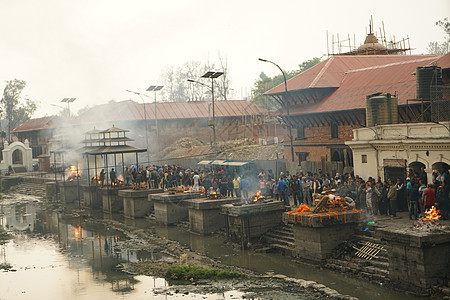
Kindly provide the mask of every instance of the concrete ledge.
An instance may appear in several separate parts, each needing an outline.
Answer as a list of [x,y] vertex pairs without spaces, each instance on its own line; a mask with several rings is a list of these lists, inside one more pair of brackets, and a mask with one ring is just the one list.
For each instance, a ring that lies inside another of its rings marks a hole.
[[152,200],[156,202],[175,203],[173,202],[177,203],[181,201],[189,199],[200,198],[202,194],[195,192],[193,193],[189,192],[187,193],[171,194],[167,193],[150,195],[147,197]]
[[123,213],[126,218],[138,218],[143,217],[153,211],[154,207],[153,201],[147,196],[158,193],[163,193],[163,189],[143,189],[137,190],[131,189],[127,189],[118,191],[118,196],[123,199]]
[[285,212],[283,215],[283,222],[286,224],[297,224],[302,226],[311,227],[324,227],[350,223],[358,223],[364,217],[364,213],[358,209],[353,211],[343,211],[339,212],[327,213],[313,213],[309,212],[301,213],[291,213]]
[[222,213],[232,216],[250,215],[270,212],[273,211],[285,211],[284,203],[280,201],[275,201],[273,202],[262,203],[252,204],[246,204],[237,206],[232,204],[226,204],[222,206]]
[[212,199],[202,198],[199,198],[195,199],[183,200],[185,206],[191,209],[201,210],[216,209],[220,208],[222,205],[236,203],[241,201],[241,199],[239,198],[234,198]]
[[422,288],[429,288],[435,285],[444,285],[448,279],[450,272],[450,231],[444,231],[435,233],[418,231],[409,228],[401,229],[379,228],[376,234],[381,238],[387,241],[389,266],[389,276],[391,280],[405,286],[414,286]]
[[141,189],[137,190],[129,188],[128,189],[120,190],[119,189],[118,195],[121,197],[146,197],[146,199],[148,195],[153,194],[163,193],[165,191],[162,189]]

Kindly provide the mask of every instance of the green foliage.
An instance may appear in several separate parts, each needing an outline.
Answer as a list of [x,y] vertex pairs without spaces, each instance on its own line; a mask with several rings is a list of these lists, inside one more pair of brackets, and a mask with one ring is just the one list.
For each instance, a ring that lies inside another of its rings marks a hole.
[[166,271],[165,277],[167,280],[182,281],[187,281],[193,278],[194,280],[207,279],[215,279],[213,280],[221,279],[225,279],[238,278],[244,276],[243,274],[236,271],[231,271],[221,270],[213,268],[206,268],[195,266],[191,266],[181,265],[183,266],[169,267]]
[[[259,77],[259,79],[255,82],[254,87],[252,91],[252,97],[251,101],[256,104],[266,108],[273,111],[278,109],[281,107],[280,104],[271,98],[263,95],[267,91],[271,89],[284,82],[284,79],[282,74],[277,75],[273,77],[268,77],[262,72]],[[303,72],[317,64],[322,60],[318,57],[313,58],[305,61],[300,64],[298,69],[290,71],[285,71],[286,77],[287,80]]]
[[2,111],[5,115],[6,119],[8,123],[8,139],[10,139],[11,130],[15,128],[23,123],[28,120],[35,111],[37,107],[36,103],[27,98],[23,99],[21,94],[27,83],[24,80],[14,79],[13,80],[7,81],[4,90],[2,99],[0,101],[0,106]]

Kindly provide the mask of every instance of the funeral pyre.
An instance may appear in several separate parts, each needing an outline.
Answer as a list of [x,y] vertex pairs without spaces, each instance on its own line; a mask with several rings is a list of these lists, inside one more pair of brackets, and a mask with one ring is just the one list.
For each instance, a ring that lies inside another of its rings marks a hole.
[[433,206],[429,209],[425,211],[425,216],[417,221],[417,224],[412,228],[415,230],[423,231],[427,232],[444,231],[450,231],[450,226],[445,225],[441,224],[440,220],[441,218],[440,211],[435,208],[437,207]]
[[263,203],[272,202],[273,200],[265,198],[267,197],[261,193],[261,190],[257,190],[255,194],[247,198],[245,202],[247,204],[258,204]]
[[74,165],[72,165],[66,168],[66,181],[73,181],[79,179],[81,179],[81,173],[78,167]]
[[306,204],[302,204],[298,209],[291,211],[287,213],[289,220],[294,223],[302,223],[307,222],[311,223],[313,217],[318,217],[321,224],[324,219],[330,221],[334,219],[335,221],[343,220],[343,224],[347,222],[347,216],[350,215],[358,214],[360,220],[362,217],[362,211],[355,208],[355,202],[351,198],[347,197],[344,198],[331,193],[327,194],[325,193],[321,195],[316,195],[314,201],[316,205],[314,207],[310,207]]

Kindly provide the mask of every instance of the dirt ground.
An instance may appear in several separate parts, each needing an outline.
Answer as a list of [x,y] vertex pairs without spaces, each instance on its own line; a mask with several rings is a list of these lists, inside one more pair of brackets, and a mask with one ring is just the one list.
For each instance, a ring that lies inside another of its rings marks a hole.
[[[283,145],[282,143],[270,145],[259,145],[255,141],[246,139],[219,142],[217,146],[218,159],[241,160],[273,160],[279,158],[284,158]],[[213,153],[213,150],[211,146],[193,138],[184,138],[177,141],[172,145],[162,150],[159,155],[163,158],[167,159],[171,158],[192,157],[206,155]]]

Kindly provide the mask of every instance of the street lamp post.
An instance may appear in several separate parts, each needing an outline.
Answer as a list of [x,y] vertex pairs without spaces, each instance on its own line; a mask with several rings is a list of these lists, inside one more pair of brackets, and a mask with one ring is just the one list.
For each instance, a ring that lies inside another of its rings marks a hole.
[[437,121],[433,121],[431,122],[442,126],[446,128],[446,129],[449,133],[449,139],[450,137],[450,128],[443,124]]
[[[286,99],[285,103],[287,118],[289,121],[290,117],[289,104],[287,98],[288,91],[287,86],[287,81],[285,73],[279,65],[271,61],[265,59],[259,58],[260,61],[270,63],[276,66],[281,72],[283,76],[284,82],[285,91]],[[291,156],[291,161],[295,162],[294,158],[294,154],[293,141],[292,129],[290,123],[286,122],[287,124],[290,142]]]
[[68,116],[70,119],[70,103],[74,102],[77,99],[75,98],[64,98],[60,101],[66,103],[67,103]]
[[149,149],[148,138],[148,129],[147,124],[146,109],[146,105],[144,100],[142,96],[144,96],[148,97],[147,95],[137,92],[129,90],[125,90],[128,92],[133,93],[139,96],[141,99],[143,103],[144,107],[144,114],[145,130],[146,146],[147,152],[146,150],[147,156],[147,162],[148,164],[150,160],[149,156],[149,152],[148,147]]
[[187,80],[190,82],[197,83],[205,86],[211,89],[212,109],[212,126],[211,124],[213,131],[213,146],[215,159],[217,157],[216,136],[216,130],[215,113],[214,92],[214,79],[218,78],[224,74],[223,72],[215,72],[209,71],[200,77],[203,78],[210,78],[211,80],[211,87],[208,86],[200,82],[190,79]]
[[158,86],[152,85],[146,90],[149,91],[154,91],[154,103],[155,117],[155,121],[156,139],[156,153],[160,152],[159,151],[159,135],[158,126],[157,107],[156,92],[159,91],[164,87],[162,86]]

